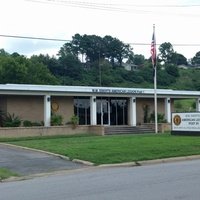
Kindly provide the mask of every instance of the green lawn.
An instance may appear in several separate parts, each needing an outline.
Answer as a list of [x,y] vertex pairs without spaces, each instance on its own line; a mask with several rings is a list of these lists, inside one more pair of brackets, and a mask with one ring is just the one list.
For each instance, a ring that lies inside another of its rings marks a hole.
[[90,161],[98,165],[99,164],[118,163],[125,162],[146,160],[164,158],[182,156],[193,155],[200,154],[200,137],[178,136],[173,136],[169,134],[144,134],[140,135],[131,135],[109,136],[73,136],[63,137],[41,138],[17,141],[8,142],[10,143],[48,151],[64,155],[70,157],[70,159],[80,159]]

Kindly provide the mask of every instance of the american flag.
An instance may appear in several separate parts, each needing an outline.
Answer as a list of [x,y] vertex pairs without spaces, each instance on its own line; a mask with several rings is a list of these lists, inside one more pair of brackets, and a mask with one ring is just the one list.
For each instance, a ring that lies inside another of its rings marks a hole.
[[155,27],[154,27],[152,39],[151,46],[151,54],[152,64],[154,68],[156,65],[156,46],[155,31]]

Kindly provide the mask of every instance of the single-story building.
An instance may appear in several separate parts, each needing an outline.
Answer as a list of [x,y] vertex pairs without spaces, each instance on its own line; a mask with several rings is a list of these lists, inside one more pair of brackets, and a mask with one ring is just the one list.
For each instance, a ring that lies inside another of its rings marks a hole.
[[[98,125],[115,126],[124,125],[135,126],[144,122],[146,115],[154,112],[154,89],[134,88],[97,87],[71,86],[34,85],[16,84],[2,84],[0,87],[0,110],[18,116],[23,120],[38,121],[38,122],[43,121],[45,126],[49,128],[51,119],[51,114],[54,113],[62,116],[64,120],[64,123],[68,123],[73,115],[78,116],[80,125]],[[174,110],[174,100],[177,99],[191,98],[196,99],[198,112],[200,109],[200,91],[182,91],[167,89],[157,89],[157,97],[158,113],[164,114],[166,120],[169,124],[171,121],[171,114]]]

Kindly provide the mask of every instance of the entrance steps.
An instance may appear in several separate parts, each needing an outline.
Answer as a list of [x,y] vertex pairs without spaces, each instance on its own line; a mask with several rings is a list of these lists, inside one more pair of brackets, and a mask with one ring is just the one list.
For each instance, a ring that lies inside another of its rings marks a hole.
[[104,129],[104,133],[105,135],[109,135],[126,134],[132,134],[149,133],[153,133],[155,132],[153,128],[148,126],[144,124],[143,125],[137,126],[105,126]]

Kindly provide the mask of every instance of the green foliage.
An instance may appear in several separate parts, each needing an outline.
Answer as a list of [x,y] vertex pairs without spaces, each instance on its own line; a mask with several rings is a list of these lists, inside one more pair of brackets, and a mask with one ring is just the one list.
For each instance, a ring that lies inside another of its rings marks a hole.
[[196,109],[196,100],[194,99],[183,99],[177,100],[179,99],[175,100],[174,101],[174,106],[175,112],[182,112],[195,111]]
[[54,114],[52,114],[51,117],[51,125],[54,126],[58,126],[63,125],[63,119],[62,115]]
[[174,51],[172,44],[169,42],[164,42],[166,43],[162,43],[159,47],[159,51],[160,51],[159,55],[159,59],[165,63],[165,64],[170,63],[172,63],[172,59]]
[[192,64],[196,65],[200,65],[200,51],[198,51],[192,59]]
[[[67,85],[94,86],[115,87],[136,87],[153,88],[153,72],[151,59],[145,59],[143,55],[133,53],[132,48],[118,39],[111,36],[102,37],[94,35],[86,35],[74,34],[72,41],[65,44],[61,47],[57,57],[51,57],[47,55],[32,56],[31,58],[27,58],[24,56],[17,53],[10,54],[1,49],[0,52],[0,83],[3,84],[9,83],[26,84],[36,84]],[[187,64],[186,58],[181,54],[174,52],[173,47],[169,41],[160,45],[159,49],[157,67],[157,88],[165,88],[185,90],[200,90],[200,70],[191,68],[186,70],[178,69],[177,64]],[[123,62],[139,65],[137,71],[126,71],[123,67]],[[192,61],[194,65],[198,65],[200,54],[198,51]],[[163,61],[164,65],[160,65],[160,61]]]
[[20,83],[41,84],[58,84],[59,82],[50,72],[47,67],[43,64],[40,63],[35,60],[26,58],[24,56],[20,56],[20,55],[16,53],[11,55],[7,54],[0,54],[0,83]]
[[32,126],[32,122],[28,120],[24,120],[23,122],[23,126],[26,127],[31,127]]
[[6,115],[4,111],[0,110],[0,124],[1,128],[3,125],[4,119]]
[[168,74],[174,77],[179,77],[179,71],[177,66],[175,65],[169,64],[165,66],[165,69]]
[[129,44],[124,44],[124,43],[118,39],[110,36],[106,36],[102,38],[102,37],[94,35],[87,35],[85,34],[81,36],[80,34],[75,34],[73,37],[72,41],[63,45],[60,50],[58,54],[60,58],[64,58],[69,54],[71,54],[78,58],[78,55],[81,54],[85,56],[86,60],[86,62],[91,63],[103,58],[109,60],[112,65],[113,66],[117,65],[121,66],[122,64],[123,59],[128,58],[131,54],[132,56],[132,50]]
[[13,114],[7,113],[7,116],[6,114],[3,120],[3,127],[19,127],[21,125],[21,121],[23,121],[18,117],[20,116],[15,116],[14,112]]
[[[165,114],[161,113],[157,113],[157,119],[158,123],[166,123],[167,122],[165,118]],[[153,113],[155,112],[151,113],[149,119],[147,120],[151,123],[154,123],[155,121],[155,113]]]
[[42,126],[42,124],[38,122],[32,122],[28,120],[24,120],[23,122],[23,126],[26,127],[40,126]]
[[74,127],[78,125],[79,121],[79,120],[78,116],[74,115],[70,118],[70,125],[71,123]]
[[143,108],[144,116],[143,121],[144,123],[148,123],[149,121],[149,106],[148,105],[144,105]]

